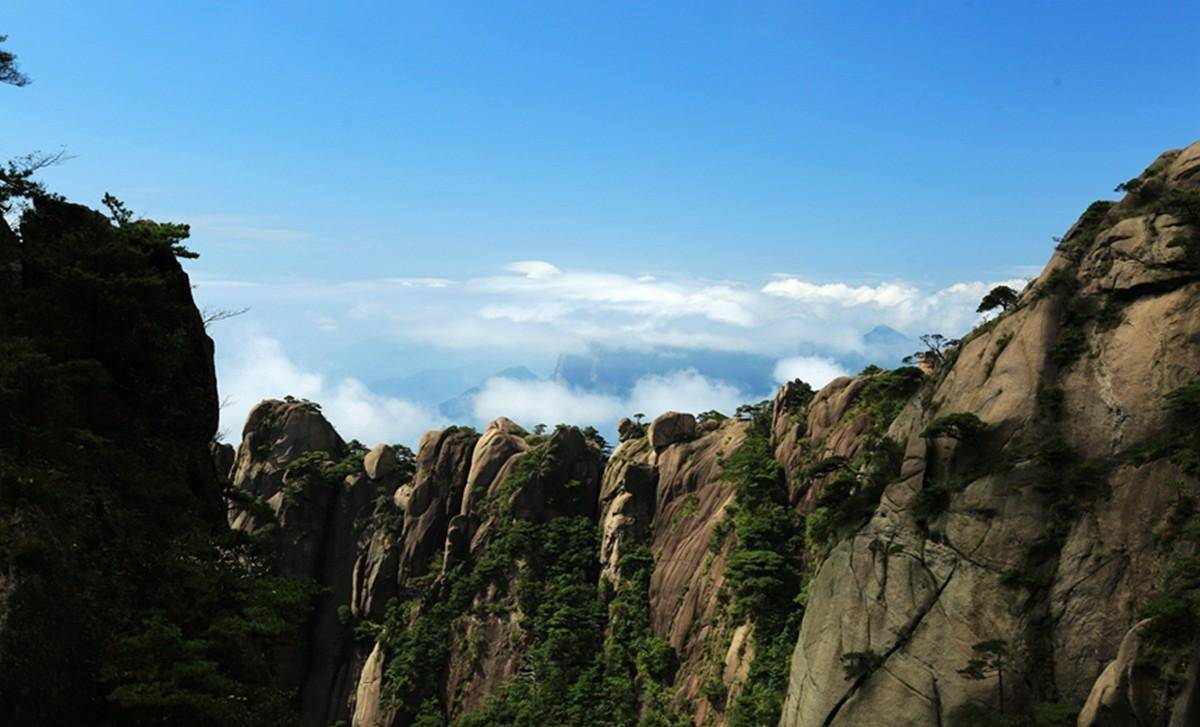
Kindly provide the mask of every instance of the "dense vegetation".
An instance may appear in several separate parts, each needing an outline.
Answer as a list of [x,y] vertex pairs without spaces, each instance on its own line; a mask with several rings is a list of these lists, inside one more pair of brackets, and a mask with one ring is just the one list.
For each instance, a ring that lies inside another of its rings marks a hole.
[[828,477],[816,500],[816,509],[809,515],[806,525],[806,541],[809,548],[818,556],[842,538],[857,530],[869,520],[875,509],[885,486],[898,476],[903,454],[898,444],[886,435],[889,426],[924,383],[924,376],[918,368],[904,367],[892,370],[869,367],[863,373],[867,378],[846,415],[847,419],[863,415],[867,416],[868,426],[860,436],[861,446],[858,454],[851,460],[841,457],[829,458],[816,463],[808,471],[809,476]]
[[756,650],[743,691],[733,702],[728,724],[748,726],[777,723],[786,691],[789,660],[803,615],[802,588],[804,576],[804,519],[788,502],[787,486],[780,465],[773,459],[769,439],[770,423],[769,410],[759,410],[753,418],[745,442],[726,462],[725,477],[736,483],[736,505],[731,514],[733,539],[725,576],[730,595],[730,615],[734,622],[748,621],[753,624]]
[[591,517],[559,513],[542,520],[519,519],[508,509],[513,493],[541,478],[547,505],[568,501],[577,483],[553,481],[551,474],[556,454],[552,441],[543,441],[525,457],[491,500],[478,504],[478,515],[493,519],[487,542],[470,562],[457,564],[443,576],[408,583],[406,599],[392,604],[386,621],[376,629],[389,657],[386,678],[387,703],[399,711],[401,721],[427,725],[444,724],[457,705],[445,704],[442,688],[455,634],[464,635],[467,627],[511,611],[518,615],[523,665],[519,674],[476,710],[458,721],[464,725],[614,724],[671,725],[663,686],[674,670],[674,651],[650,633],[648,591],[652,557],[644,546],[623,555],[620,562],[621,579],[616,589],[599,585],[599,534]]
[[195,256],[183,246],[187,226],[138,220],[118,201],[107,197],[108,216],[48,195],[19,164],[9,166],[0,179],[4,210],[26,203],[17,231],[0,222],[0,570],[6,574],[0,647],[0,721],[13,724],[57,724],[88,714],[97,722],[116,724],[282,724],[294,719],[291,697],[274,686],[268,645],[293,638],[312,604],[309,584],[271,576],[255,544],[226,528],[221,493],[206,446],[216,430],[217,407],[211,347],[177,258]]

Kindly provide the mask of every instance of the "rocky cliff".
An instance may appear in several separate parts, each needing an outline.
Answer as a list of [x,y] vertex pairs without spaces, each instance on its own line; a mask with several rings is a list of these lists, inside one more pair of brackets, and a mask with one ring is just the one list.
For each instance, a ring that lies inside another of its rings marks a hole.
[[1199,144],[1166,154],[1122,187],[1121,201],[1094,203],[1064,235],[1044,272],[961,341],[935,342],[916,367],[868,368],[815,390],[798,380],[733,417],[667,412],[647,424],[623,420],[615,449],[594,431],[567,425],[530,433],[508,419],[429,432],[417,448],[343,441],[313,401],[265,400],[250,413],[237,448],[215,443],[216,397],[210,345],[180,265],[186,228],[135,219],[113,199],[107,216],[39,193],[15,230],[0,225],[0,722],[113,724],[498,725],[1081,725],[1195,725],[1200,721],[1200,155]]
[[[222,487],[209,455],[218,409],[211,345],[178,258],[192,255],[182,244],[187,227],[134,219],[116,200],[108,199],[107,215],[24,186],[19,192],[28,204],[15,230],[0,219],[0,524],[0,723],[16,725],[268,723],[291,711],[263,654],[269,643],[286,641],[293,623],[304,619],[307,597],[300,585],[262,576],[252,545],[232,537],[225,523]],[[14,192],[7,179],[0,186],[0,206],[8,211]]]
[[230,511],[233,527],[273,538],[279,572],[316,579],[328,588],[309,623],[303,654],[285,652],[309,724],[666,724],[905,725],[1186,725],[1198,720],[1197,560],[1195,415],[1200,414],[1200,190],[1200,145],[1165,154],[1123,188],[1122,201],[1094,204],[1064,236],[1046,269],[1001,313],[951,345],[926,352],[920,368],[868,369],[814,391],[798,380],[735,420],[666,413],[647,426],[624,420],[617,448],[565,424],[549,435],[531,434],[502,418],[479,433],[459,427],[428,434],[412,457],[395,447],[346,445],[308,402],[264,402],[251,416],[230,475],[235,489],[251,496]]
[[874,725],[884,713],[892,725],[989,724],[1001,710],[1048,721],[1087,701],[1078,724],[1197,724],[1196,657],[1194,546],[1196,377],[1200,366],[1200,213],[1200,144],[1161,156],[1143,175],[1122,186],[1128,191],[1119,203],[1095,203],[1067,233],[1047,266],[1005,314],[970,333],[905,406],[886,433],[904,451],[900,472],[887,483],[868,521],[824,557],[808,589],[807,607],[792,661],[782,725]]

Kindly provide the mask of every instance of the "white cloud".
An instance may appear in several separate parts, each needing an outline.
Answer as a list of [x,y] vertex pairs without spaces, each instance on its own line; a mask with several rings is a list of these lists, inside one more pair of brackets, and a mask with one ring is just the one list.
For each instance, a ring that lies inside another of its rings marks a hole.
[[800,379],[815,389],[819,389],[834,379],[849,373],[831,359],[815,356],[797,356],[779,360],[774,367],[773,375],[777,383],[782,384],[796,379]]
[[552,264],[544,261],[516,261],[505,266],[505,270],[522,274],[526,277],[532,279],[539,279],[552,277],[561,274],[561,270]]
[[631,411],[646,413],[650,418],[667,411],[697,413],[712,409],[731,415],[739,405],[763,398],[744,393],[734,386],[722,381],[708,379],[692,368],[657,376],[647,376],[638,380],[629,394],[627,405]]
[[381,442],[402,442],[413,446],[427,430],[447,425],[441,416],[430,409],[401,399],[377,395],[359,380],[349,377],[330,382],[323,374],[303,370],[289,358],[278,340],[258,334],[244,332],[235,346],[232,356],[220,366],[219,387],[223,403],[220,426],[228,441],[236,442],[240,437],[244,423],[251,409],[263,399],[280,398],[289,395],[314,401],[321,405],[324,415],[345,439],[355,438],[369,445]]
[[[291,337],[304,331],[279,332],[293,325],[296,309],[311,311],[316,328],[339,340],[400,344],[435,355],[437,351],[542,360],[595,347],[641,351],[666,348],[744,353],[783,359],[799,354],[832,357],[874,355],[861,336],[878,325],[888,325],[911,337],[933,331],[957,337],[982,320],[974,307],[990,287],[1001,283],[1021,288],[1023,280],[957,282],[938,289],[900,280],[868,284],[856,282],[816,282],[797,275],[778,276],[767,281],[712,280],[683,276],[562,270],[548,261],[527,260],[511,263],[495,275],[457,280],[436,277],[382,278],[346,281],[292,280],[233,280],[193,275],[201,303],[213,307],[251,307],[251,318],[277,335]],[[356,361],[336,361],[353,371]]]
[[383,279],[382,283],[406,287],[431,288],[446,288],[456,283],[451,279],[432,277],[413,277],[411,278],[389,278]]
[[568,423],[583,425],[611,426],[623,413],[621,401],[615,397],[575,390],[555,381],[533,381],[494,377],[485,382],[474,403],[474,413],[478,421],[489,421],[500,416],[506,416],[525,425]]
[[844,306],[874,305],[881,307],[894,306],[914,300],[918,297],[919,291],[914,287],[897,282],[887,283],[874,287],[864,285],[853,287],[842,283],[826,284],[817,284],[790,277],[775,280],[766,284],[762,289],[764,293],[810,303],[835,303]]
[[643,413],[652,418],[666,411],[697,413],[713,408],[731,415],[740,404],[760,400],[767,395],[747,393],[726,382],[706,378],[694,369],[689,368],[662,375],[645,376],[636,382],[627,396],[600,394],[569,387],[559,382],[542,380],[534,381],[494,377],[485,382],[474,403],[475,419],[482,423],[500,416],[506,416],[525,425],[569,423],[581,426],[591,425],[610,432],[620,417]]

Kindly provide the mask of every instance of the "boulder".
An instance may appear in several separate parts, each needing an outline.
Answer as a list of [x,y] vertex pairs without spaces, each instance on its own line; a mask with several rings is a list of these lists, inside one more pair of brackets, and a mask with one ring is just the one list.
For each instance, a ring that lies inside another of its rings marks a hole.
[[627,417],[622,417],[617,426],[618,438],[621,443],[644,435],[644,428]]
[[694,416],[688,413],[668,412],[658,416],[650,426],[648,434],[651,445],[656,452],[672,444],[689,441],[696,436],[696,421]]
[[363,466],[366,473],[372,480],[382,479],[395,470],[398,465],[395,450],[388,444],[378,444],[364,457]]

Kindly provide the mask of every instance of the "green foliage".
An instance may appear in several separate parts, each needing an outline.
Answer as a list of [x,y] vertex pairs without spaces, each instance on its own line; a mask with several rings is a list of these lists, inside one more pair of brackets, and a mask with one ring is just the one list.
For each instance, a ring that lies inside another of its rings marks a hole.
[[726,415],[714,409],[705,411],[697,415],[697,420],[701,423],[712,421],[721,422],[729,419]]
[[1065,312],[1060,321],[1054,345],[1050,348],[1050,359],[1060,367],[1066,368],[1088,349],[1087,326],[1092,317],[1084,300],[1072,299],[1067,302]]
[[974,680],[983,680],[993,676],[997,678],[998,701],[1000,712],[1004,713],[1005,695],[1003,676],[1006,662],[1009,652],[1009,647],[1006,641],[999,639],[989,639],[972,645],[972,650],[975,656],[969,659],[966,665],[957,672],[964,678]]
[[1013,333],[1007,332],[998,338],[993,349],[991,358],[990,358],[986,367],[986,375],[990,376],[1000,355],[1006,348],[1013,338]]
[[[0,50],[0,83],[18,86],[23,86],[29,84],[29,78],[22,73],[18,68],[15,55],[8,51]],[[7,35],[0,35],[0,43],[7,41]]]
[[1166,394],[1165,408],[1167,415],[1166,429],[1157,437],[1142,444],[1132,455],[1131,459],[1136,464],[1142,464],[1157,459],[1168,458],[1188,477],[1200,477],[1200,429],[1196,428],[1195,423],[1200,415],[1200,377]]
[[983,422],[973,413],[961,412],[939,417],[925,427],[920,436],[924,438],[947,437],[966,442],[977,442],[982,433],[986,430],[987,425]]
[[458,721],[463,725],[600,724],[616,715],[617,724],[634,724],[641,706],[669,723],[662,687],[676,668],[673,650],[650,632],[648,592],[652,559],[647,548],[638,548],[624,555],[619,563],[621,582],[615,593],[597,589],[599,533],[588,517],[554,517],[542,523],[515,519],[506,508],[511,494],[535,478],[547,476],[554,466],[554,450],[544,444],[528,453],[491,502],[481,503],[479,512],[494,517],[487,543],[471,562],[458,564],[440,583],[408,583],[409,600],[392,604],[378,635],[388,654],[384,693],[403,723],[443,724],[451,705],[442,704],[440,684],[445,677],[453,624],[476,609],[476,597],[492,586],[496,598],[511,597],[523,634],[526,671],[496,692],[480,709]]
[[976,643],[972,647],[972,651],[977,655],[968,661],[967,665],[957,671],[966,679],[980,680],[1001,674],[1009,651],[1007,642],[999,639],[992,639]]
[[1091,249],[1097,236],[1104,225],[1109,211],[1114,203],[1110,201],[1100,200],[1092,203],[1058,247],[1071,261],[1078,262],[1087,251]]
[[677,525],[682,519],[693,516],[698,512],[699,501],[698,496],[694,493],[690,493],[685,498],[681,506],[674,514],[671,519],[671,526]]
[[592,446],[599,450],[604,457],[610,456],[612,451],[612,447],[595,427],[589,425],[582,429],[581,431],[586,441]]
[[1075,270],[1071,267],[1062,267],[1054,270],[1042,281],[1038,291],[1040,296],[1072,296],[1079,290],[1079,282]]
[[264,658],[263,645],[275,643],[296,643],[320,588],[313,582],[271,575],[235,532],[225,535],[223,546],[215,548],[213,541],[197,535],[175,541],[168,561],[175,566],[159,575],[173,599],[147,611],[133,627],[118,636],[100,677],[109,690],[107,700],[121,712],[125,724],[235,724],[283,722],[291,709],[287,694],[255,675]]
[[801,582],[802,522],[795,510],[788,505],[782,469],[771,455],[768,438],[751,434],[726,463],[724,477],[737,483],[736,497],[738,506],[733,515],[735,545],[730,555],[725,577],[732,596],[732,613],[734,620],[754,616],[760,630],[775,631],[782,627]]
[[1061,420],[1064,413],[1065,395],[1062,389],[1056,386],[1040,386],[1037,391],[1035,402],[1036,410],[1039,418],[1049,423],[1055,423]]
[[902,457],[899,445],[889,438],[885,437],[870,445],[868,450],[857,457],[825,484],[816,500],[816,509],[809,516],[806,526],[806,542],[811,550],[820,553],[827,549],[833,542],[856,531],[871,519],[886,485],[898,476]]
[[769,437],[771,431],[773,403],[771,400],[764,400],[754,404],[744,404],[739,406],[736,411],[736,418],[750,421],[752,433]]
[[948,338],[938,333],[920,335],[920,339],[926,348],[903,358],[904,362],[910,364],[923,363],[936,369],[942,368],[955,357],[962,340]]
[[410,481],[415,474],[416,470],[416,456],[412,449],[403,444],[398,443],[391,445],[395,453],[397,466],[396,473],[397,479],[402,482]]
[[1075,727],[1081,709],[1080,705],[1061,702],[1047,702],[1034,704],[1031,727]]
[[665,685],[672,680],[677,664],[676,654],[667,643],[653,635],[650,622],[649,587],[653,558],[647,546],[637,546],[622,556],[618,564],[620,582],[608,608],[609,634],[605,640],[601,659],[605,697],[602,708],[615,724],[637,724],[639,709],[645,708],[648,717],[668,723],[673,719],[666,704]]
[[925,376],[918,367],[901,367],[896,369],[877,373],[869,377],[861,389],[855,400],[855,411],[866,413],[871,419],[871,431],[866,434],[873,443],[881,440],[888,428],[904,407],[925,382]]
[[1173,215],[1188,227],[1187,231],[1168,242],[1169,247],[1183,248],[1184,254],[1176,266],[1190,272],[1200,271],[1200,189],[1171,189],[1164,194],[1161,201],[1163,211]]
[[1035,489],[1047,499],[1049,519],[1048,533],[1054,538],[1064,537],[1083,508],[1084,504],[1102,493],[1106,486],[1106,472],[1101,464],[1082,460],[1063,435],[1056,431],[1044,437],[1037,450],[1037,460],[1042,469],[1034,484]]
[[803,587],[803,519],[789,504],[781,466],[772,457],[768,434],[752,427],[750,435],[726,463],[724,477],[736,483],[736,509],[728,516],[733,520],[734,543],[728,558],[725,577],[731,597],[730,615],[735,620],[750,620],[754,622],[756,651],[745,690],[734,702],[728,718],[729,725],[746,726],[778,723],[787,683],[787,669],[803,613],[803,605],[798,602]]
[[[187,227],[135,219],[125,206],[110,198],[111,217],[47,194],[20,165],[10,165],[0,176],[0,206],[7,210],[17,196],[29,200],[16,234],[0,222],[0,252],[20,263],[20,276],[3,282],[19,289],[0,291],[0,571],[5,572],[5,628],[0,631],[0,709],[13,724],[71,724],[82,715],[106,724],[287,724],[295,719],[290,697],[274,688],[272,646],[293,642],[312,607],[313,583],[273,576],[256,540],[227,530],[225,504],[206,449],[216,429],[218,409],[209,342],[177,258],[193,255],[182,244]],[[243,504],[266,516],[261,503],[248,499]]]
[[1018,296],[1017,291],[1006,285],[995,286],[982,300],[977,309],[977,312],[982,313],[994,310],[998,308],[1003,312],[1009,310],[1016,302]]
[[948,717],[948,727],[1074,727],[1080,711],[1080,705],[1056,702],[1043,702],[1034,704],[1028,714],[1004,714],[993,707],[972,702],[968,702],[955,709]]
[[1166,403],[1164,408],[1172,415],[1180,420],[1193,423],[1200,419],[1200,379],[1195,379],[1190,382],[1169,392],[1165,397]]
[[918,524],[927,524],[947,510],[951,502],[951,491],[943,485],[936,483],[927,483],[918,493],[912,506],[912,513]]

